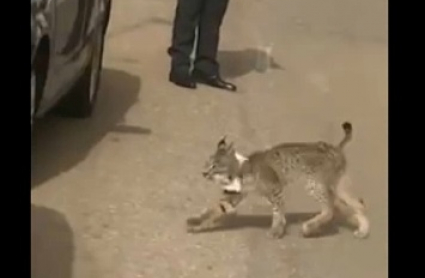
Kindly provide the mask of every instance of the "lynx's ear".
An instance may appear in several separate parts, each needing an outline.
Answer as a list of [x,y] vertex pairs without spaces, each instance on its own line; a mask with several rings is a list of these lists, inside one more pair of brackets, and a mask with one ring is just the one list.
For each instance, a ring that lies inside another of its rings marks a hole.
[[226,149],[227,144],[226,142],[226,138],[227,136],[226,135],[222,137],[218,143],[217,148],[220,149]]

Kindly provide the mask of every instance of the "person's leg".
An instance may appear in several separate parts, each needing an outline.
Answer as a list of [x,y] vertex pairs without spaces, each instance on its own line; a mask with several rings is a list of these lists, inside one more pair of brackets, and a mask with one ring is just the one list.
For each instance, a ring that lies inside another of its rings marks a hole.
[[175,11],[175,15],[172,33],[172,45],[169,47],[168,52],[172,58],[170,76],[170,80],[175,81],[180,81],[184,83],[190,83],[189,80],[190,75],[189,72],[191,63],[190,56],[194,46],[195,32],[199,22],[200,13],[204,0],[177,0],[177,6]]
[[219,71],[219,66],[217,61],[217,57],[220,35],[220,28],[222,24],[225,13],[226,12],[229,0],[205,0],[205,4],[202,9],[199,23],[198,42],[196,52],[195,65],[195,69],[207,75],[218,75]]
[[219,65],[217,61],[217,57],[220,35],[220,28],[222,24],[224,16],[226,12],[229,0],[205,0],[205,3],[202,8],[200,17],[198,34],[198,38],[195,59],[193,77],[199,82],[205,83],[211,86],[232,91],[236,91],[236,86],[221,79],[219,71]]

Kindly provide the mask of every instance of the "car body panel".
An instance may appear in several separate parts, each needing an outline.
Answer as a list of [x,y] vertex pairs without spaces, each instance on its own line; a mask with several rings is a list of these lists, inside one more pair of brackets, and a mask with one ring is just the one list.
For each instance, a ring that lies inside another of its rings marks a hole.
[[94,31],[98,28],[102,28],[105,19],[109,19],[109,11],[106,11],[106,7],[110,7],[109,0],[31,0],[31,57],[31,65],[33,65],[34,57],[37,52],[39,44],[42,38],[47,36],[49,40],[49,60],[47,77],[36,115],[36,117],[40,117],[52,108],[67,93],[68,93],[83,72],[90,59],[91,49],[90,41]]
[[52,24],[50,23],[51,18],[48,11],[46,11],[46,7],[41,4],[46,1],[42,0],[31,0],[31,65],[33,62],[34,57],[37,50],[38,45],[39,47],[39,43],[43,36],[49,35],[49,28]]

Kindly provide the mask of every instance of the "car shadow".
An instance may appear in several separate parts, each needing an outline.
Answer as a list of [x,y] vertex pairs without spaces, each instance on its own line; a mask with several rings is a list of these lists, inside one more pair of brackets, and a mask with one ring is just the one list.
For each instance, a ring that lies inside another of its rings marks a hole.
[[72,269],[74,257],[74,249],[73,232],[65,217],[59,212],[43,207],[31,205],[31,278],[72,278]]
[[[257,71],[257,61],[262,57],[267,56],[265,52],[252,48],[248,48],[243,50],[229,51],[219,51],[218,55],[218,59],[221,69],[221,74],[223,78],[229,78],[231,79],[240,77],[250,73],[250,72]],[[270,57],[271,62],[269,69],[276,70],[285,70],[282,66],[278,64],[274,58]]]
[[103,69],[98,102],[92,117],[87,119],[76,119],[61,117],[53,115],[47,115],[37,123],[32,135],[31,158],[31,188],[38,186],[53,177],[71,169],[80,162],[84,160],[92,148],[110,132],[140,135],[147,135],[151,133],[151,130],[145,127],[126,125],[124,119],[126,114],[133,105],[138,101],[139,93],[142,84],[139,77],[120,70],[110,69]]
[[[250,215],[236,214],[223,218],[218,226],[200,231],[197,233],[205,233],[222,231],[235,230],[247,228],[252,228],[269,229],[272,222],[271,215]],[[318,213],[308,212],[301,212],[299,213],[287,213],[286,218],[288,225],[288,231],[290,232],[292,225],[300,224],[314,217]],[[335,221],[323,228],[321,232],[311,237],[322,237],[336,235],[339,231]],[[200,223],[197,218],[193,218],[188,219],[188,224],[194,226]]]

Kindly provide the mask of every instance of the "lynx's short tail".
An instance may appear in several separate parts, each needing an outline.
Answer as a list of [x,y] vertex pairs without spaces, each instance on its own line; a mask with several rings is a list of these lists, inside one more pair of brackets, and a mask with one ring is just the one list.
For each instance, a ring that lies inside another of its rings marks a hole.
[[345,135],[341,142],[339,143],[338,147],[341,149],[343,149],[348,142],[351,141],[352,137],[352,129],[353,131],[352,124],[349,122],[345,122],[342,124],[342,128],[344,131]]

